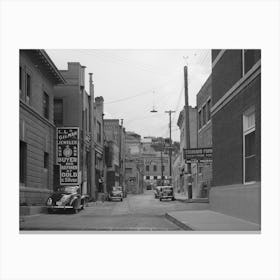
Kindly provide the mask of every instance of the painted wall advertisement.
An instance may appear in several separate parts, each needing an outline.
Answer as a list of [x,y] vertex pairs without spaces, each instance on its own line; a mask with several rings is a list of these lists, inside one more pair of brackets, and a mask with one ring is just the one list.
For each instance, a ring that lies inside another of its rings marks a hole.
[[79,180],[79,127],[62,127],[57,129],[57,163],[60,167],[60,185],[77,185],[80,183]]

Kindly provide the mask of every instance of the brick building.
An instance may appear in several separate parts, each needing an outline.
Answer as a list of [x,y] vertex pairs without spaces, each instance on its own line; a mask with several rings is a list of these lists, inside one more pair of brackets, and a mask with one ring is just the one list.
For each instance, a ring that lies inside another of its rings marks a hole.
[[141,155],[141,136],[133,132],[127,131],[125,137],[125,143],[126,143],[125,147],[126,151],[125,156],[125,179],[127,192],[130,193],[138,194],[143,192],[143,161]]
[[52,61],[44,50],[20,50],[19,63],[19,80],[20,102],[20,204],[41,204],[45,203],[47,197],[53,189],[53,173],[55,158],[54,146],[55,128],[53,116],[53,110],[54,86],[58,84],[63,84],[65,80]]
[[[212,148],[212,134],[211,111],[212,86],[212,79],[210,75],[198,93],[196,97],[197,110],[198,114],[198,123],[197,148]],[[198,195],[201,197],[208,197],[208,193],[212,183],[212,161],[207,163],[198,163],[197,173]]]
[[210,191],[210,204],[212,209],[251,221],[260,224],[260,220],[261,160],[261,50],[212,50],[212,106],[211,113],[212,117],[213,145],[213,185]]

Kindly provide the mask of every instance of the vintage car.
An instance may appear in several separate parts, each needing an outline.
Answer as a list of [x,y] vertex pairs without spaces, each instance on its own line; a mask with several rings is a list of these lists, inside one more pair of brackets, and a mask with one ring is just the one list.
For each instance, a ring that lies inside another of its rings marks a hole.
[[156,188],[155,186],[154,195],[155,198],[159,198],[160,193],[161,189],[162,186],[157,186]]
[[113,187],[112,191],[109,194],[109,201],[116,200],[124,201],[123,200],[123,195],[122,188],[120,187]]
[[162,199],[168,199],[175,200],[173,188],[172,186],[161,186],[161,188],[159,196],[159,200],[162,201]]
[[81,195],[79,186],[61,186],[54,192],[49,196],[46,202],[46,204],[49,213],[53,213],[56,209],[69,209],[73,210],[74,213],[76,213],[81,209],[83,209],[86,205],[88,200],[88,196],[86,195]]

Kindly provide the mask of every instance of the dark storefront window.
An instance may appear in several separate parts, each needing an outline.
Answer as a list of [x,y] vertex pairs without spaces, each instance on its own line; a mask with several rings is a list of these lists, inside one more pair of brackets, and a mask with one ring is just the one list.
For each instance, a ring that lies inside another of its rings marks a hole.
[[20,183],[26,183],[26,179],[27,163],[27,144],[25,142],[21,141],[20,142]]
[[49,97],[47,93],[45,92],[44,91],[43,98],[43,114],[45,118],[49,119]]
[[245,136],[245,171],[245,182],[248,182],[255,181],[256,177],[256,158],[255,139],[255,131],[254,131],[246,135]]
[[56,126],[62,126],[63,124],[63,100],[61,99],[54,99],[54,122]]
[[244,50],[243,59],[243,73],[246,74],[255,64],[261,57],[261,50],[254,50],[246,49],[248,50]]

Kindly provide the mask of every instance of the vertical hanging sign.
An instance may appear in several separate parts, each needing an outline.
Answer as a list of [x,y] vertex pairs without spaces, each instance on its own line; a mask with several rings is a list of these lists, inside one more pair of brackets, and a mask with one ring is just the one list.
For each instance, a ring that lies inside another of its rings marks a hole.
[[57,163],[60,167],[60,185],[79,185],[79,127],[58,127],[57,130]]

